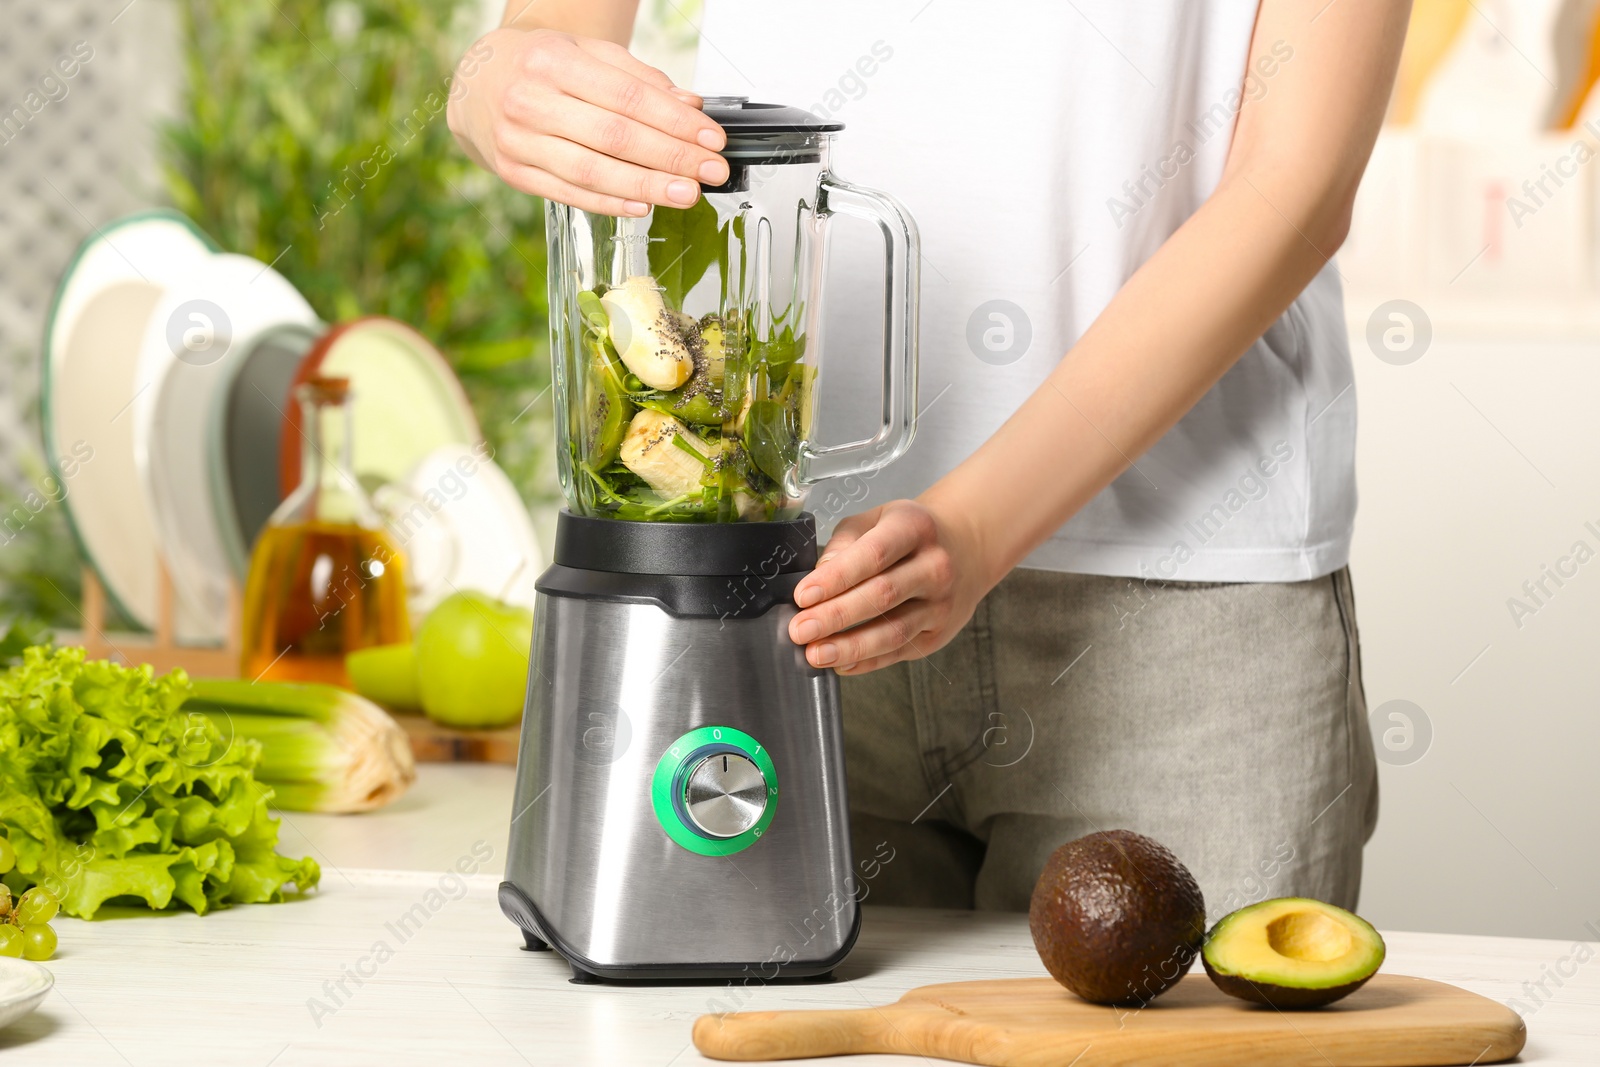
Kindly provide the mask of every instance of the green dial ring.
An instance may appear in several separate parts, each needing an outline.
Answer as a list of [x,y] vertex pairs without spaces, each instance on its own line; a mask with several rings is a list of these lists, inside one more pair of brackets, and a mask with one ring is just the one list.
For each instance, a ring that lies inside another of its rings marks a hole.
[[[728,726],[706,726],[688,732],[672,743],[659,759],[652,780],[651,799],[654,812],[663,829],[675,843],[694,853],[709,856],[728,856],[748,848],[763,836],[775,815],[778,799],[777,774],[769,753],[750,735]],[[739,835],[729,838],[709,837],[690,825],[680,814],[682,797],[674,797],[674,782],[681,788],[688,761],[704,749],[738,752],[754,763],[767,783],[768,793],[766,806],[756,823]]]

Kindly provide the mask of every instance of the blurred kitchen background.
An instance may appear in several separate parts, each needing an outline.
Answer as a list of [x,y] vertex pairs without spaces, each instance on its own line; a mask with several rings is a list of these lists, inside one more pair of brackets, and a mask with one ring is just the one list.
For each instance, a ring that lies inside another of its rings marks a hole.
[[[1600,905],[1600,439],[1593,412],[1600,394],[1600,92],[1600,0],[1417,0],[1399,88],[1362,192],[1353,233],[1341,256],[1360,405],[1360,505],[1353,566],[1373,731],[1383,763],[1383,819],[1368,852],[1362,912],[1381,927],[1583,939]],[[224,251],[250,255],[294,284],[325,324],[381,314],[411,325],[447,359],[498,462],[547,545],[555,505],[540,207],[479,173],[453,146],[439,95],[463,48],[498,19],[496,0],[55,0],[9,4],[0,58],[0,617],[26,613],[64,631],[83,629],[84,567],[60,499],[74,484],[52,478],[41,434],[41,341],[55,288],[79,243],[119,216],[162,205],[183,211]],[[635,51],[687,84],[697,43],[695,0],[645,0]],[[136,629],[111,597],[104,626]]]

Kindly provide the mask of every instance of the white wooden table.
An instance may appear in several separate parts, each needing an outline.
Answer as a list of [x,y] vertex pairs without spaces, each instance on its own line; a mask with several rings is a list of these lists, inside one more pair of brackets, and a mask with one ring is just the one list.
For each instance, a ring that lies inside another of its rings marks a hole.
[[337,867],[442,871],[452,866],[477,840],[488,842],[495,852],[484,872],[498,873],[504,870],[504,851],[508,840],[515,772],[512,767],[492,763],[419,764],[417,781],[402,798],[381,810],[352,817],[279,812],[281,853],[313,856],[324,866],[326,879],[337,880]]
[[[509,797],[509,775],[500,768],[427,768],[416,792],[387,813],[344,819],[295,815],[285,843],[311,842],[327,866],[322,889],[308,900],[279,905],[238,907],[201,918],[188,913],[86,922],[60,919],[55,989],[36,1013],[0,1033],[0,1063],[12,1064],[242,1065],[246,1067],[373,1064],[578,1065],[649,1067],[706,1063],[688,1042],[693,1018],[731,1003],[727,988],[574,986],[558,956],[522,952],[518,935],[494,902],[508,812],[490,808]],[[752,988],[740,1008],[857,1007],[891,1002],[910,987],[941,981],[1043,975],[1022,916],[868,908],[860,941],[833,984]],[[1503,1001],[1519,999],[1532,1010],[1525,1063],[1600,1065],[1600,959],[1586,962],[1535,1009],[1523,984],[1571,967],[1572,945],[1548,941],[1391,932],[1388,970],[1448,981]],[[481,839],[493,856],[459,885],[441,876]],[[824,1061],[836,1067],[915,1063],[895,1056]],[[386,855],[415,869],[399,871],[358,866]],[[423,915],[401,931],[399,920],[419,904]]]

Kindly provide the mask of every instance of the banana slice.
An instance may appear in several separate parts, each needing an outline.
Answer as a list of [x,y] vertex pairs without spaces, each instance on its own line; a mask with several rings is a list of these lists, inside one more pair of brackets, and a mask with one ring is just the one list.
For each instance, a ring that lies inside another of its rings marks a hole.
[[672,499],[692,493],[699,489],[707,469],[705,464],[672,440],[680,435],[686,444],[706,460],[714,460],[717,449],[692,431],[682,422],[672,416],[649,409],[641,409],[633,418],[619,452],[621,462],[663,496]]
[[752,521],[764,521],[768,516],[768,505],[759,495],[751,491],[743,489],[735,489],[734,494],[736,512],[741,520]]
[[646,385],[654,389],[671,390],[683,384],[693,372],[694,360],[679,316],[667,308],[654,278],[646,275],[629,277],[623,285],[608,290],[600,299],[609,317],[609,336],[624,365]]

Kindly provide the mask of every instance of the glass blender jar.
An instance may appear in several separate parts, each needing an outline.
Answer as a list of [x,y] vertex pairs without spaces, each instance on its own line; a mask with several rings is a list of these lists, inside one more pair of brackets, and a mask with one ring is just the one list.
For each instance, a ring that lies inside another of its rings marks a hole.
[[[792,107],[753,103],[742,97],[706,97],[705,112],[725,128],[730,176],[687,209],[656,208],[645,218],[618,218],[548,203],[547,225],[559,478],[571,511],[583,516],[662,522],[731,522],[793,519],[801,512],[809,486],[822,479],[875,470],[901,455],[911,443],[915,419],[919,239],[912,219],[890,196],[840,181],[828,171],[829,141],[843,126]],[[875,222],[885,239],[886,319],[884,326],[882,422],[875,436],[827,446],[812,439],[822,354],[819,332],[828,223],[838,213]]]

